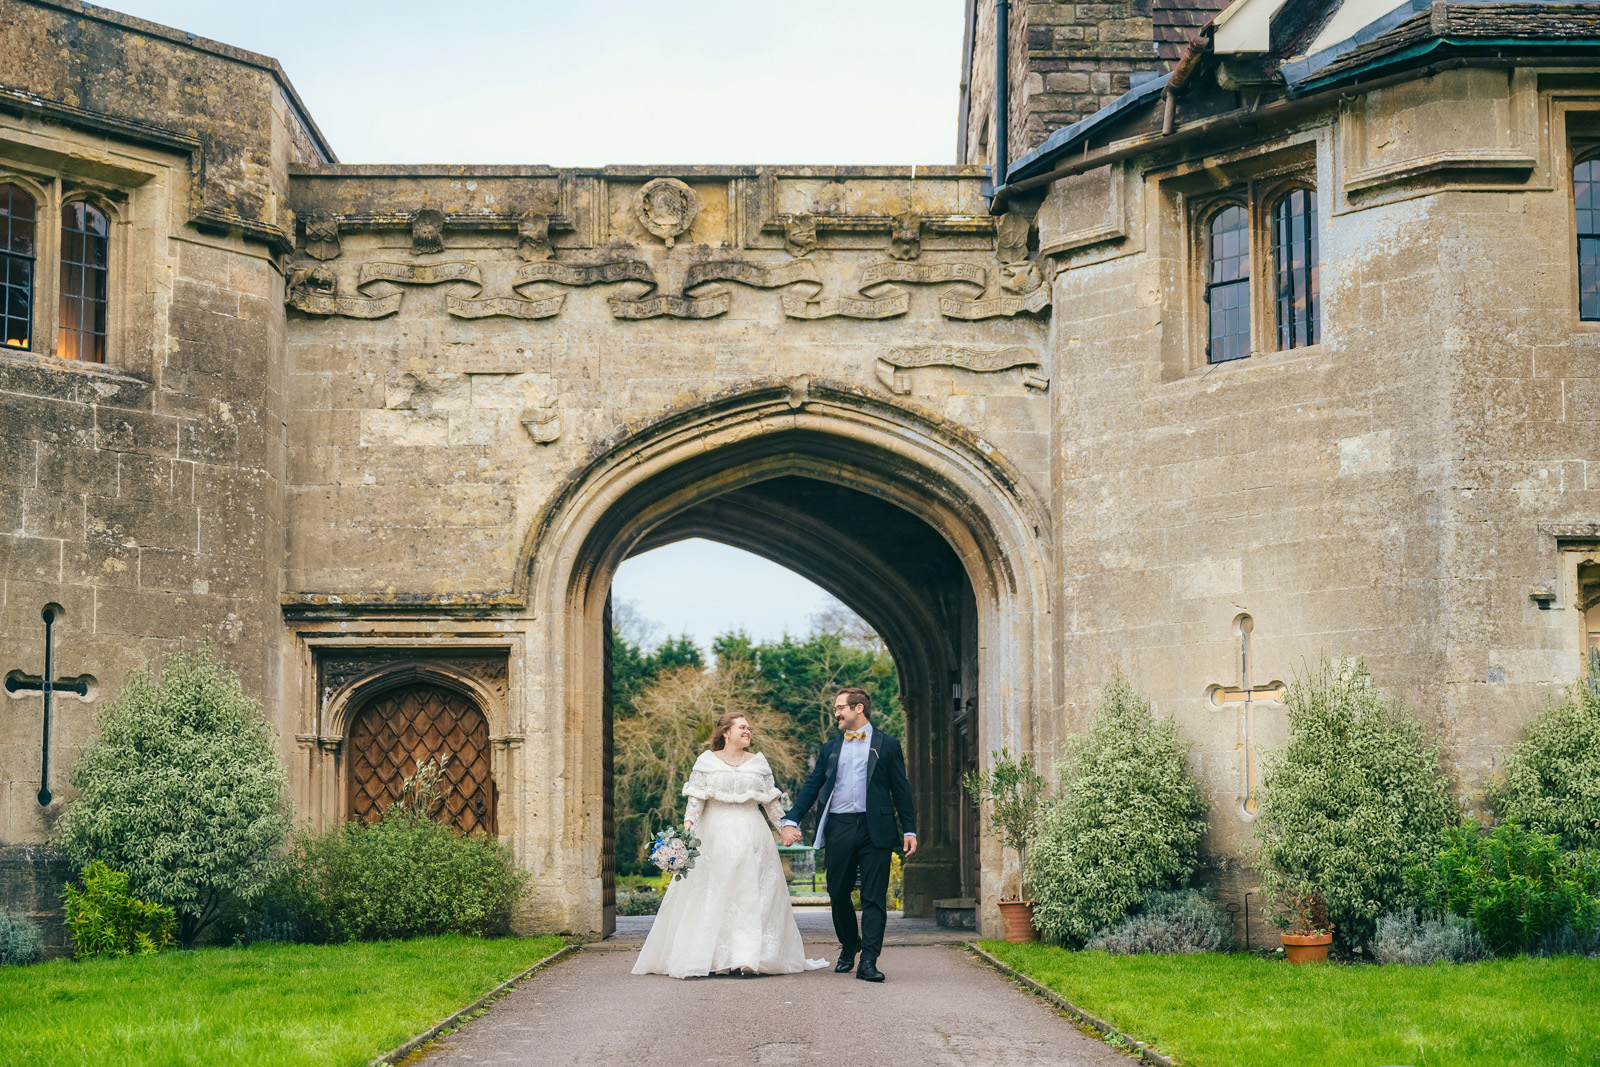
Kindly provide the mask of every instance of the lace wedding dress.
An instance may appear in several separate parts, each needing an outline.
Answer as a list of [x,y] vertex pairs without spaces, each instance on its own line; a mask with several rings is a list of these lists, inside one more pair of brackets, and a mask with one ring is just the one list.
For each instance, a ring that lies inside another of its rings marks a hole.
[[806,959],[772,832],[784,813],[777,802],[780,795],[766,757],[757,753],[735,768],[709,750],[701,754],[682,792],[689,798],[685,821],[700,839],[700,852],[690,872],[670,885],[632,972],[685,978],[725,971],[777,974],[793,973],[827,966],[828,961]]

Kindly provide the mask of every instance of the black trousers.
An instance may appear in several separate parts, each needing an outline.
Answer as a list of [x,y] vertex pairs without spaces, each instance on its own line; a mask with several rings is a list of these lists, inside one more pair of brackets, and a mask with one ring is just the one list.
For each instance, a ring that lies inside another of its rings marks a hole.
[[[870,841],[865,813],[829,813],[825,824],[826,884],[830,898],[834,928],[844,954],[859,954],[864,961],[876,961],[881,951],[887,916],[886,899],[893,849],[874,847]],[[861,917],[859,930],[851,896],[859,872],[861,882]]]

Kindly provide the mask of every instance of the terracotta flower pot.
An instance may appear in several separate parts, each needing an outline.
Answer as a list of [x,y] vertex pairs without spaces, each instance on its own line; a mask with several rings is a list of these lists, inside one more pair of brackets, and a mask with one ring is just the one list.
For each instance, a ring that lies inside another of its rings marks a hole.
[[1033,913],[1034,901],[1000,901],[998,906],[1006,928],[1005,940],[1010,943],[1025,943],[1037,940],[1037,934],[1033,924]]
[[1293,965],[1323,962],[1327,961],[1333,936],[1331,931],[1318,934],[1293,934],[1285,932],[1280,935],[1287,959]]

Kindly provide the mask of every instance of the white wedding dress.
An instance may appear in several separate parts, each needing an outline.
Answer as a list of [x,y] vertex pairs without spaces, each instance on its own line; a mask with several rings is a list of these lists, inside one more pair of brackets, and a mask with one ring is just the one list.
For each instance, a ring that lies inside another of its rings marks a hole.
[[679,979],[721,972],[788,974],[827,966],[827,959],[807,960],[772,833],[783,815],[772,771],[764,756],[756,753],[735,768],[710,750],[700,755],[682,792],[689,798],[685,821],[701,840],[699,856],[688,874],[670,884],[633,970],[633,974],[666,974]]

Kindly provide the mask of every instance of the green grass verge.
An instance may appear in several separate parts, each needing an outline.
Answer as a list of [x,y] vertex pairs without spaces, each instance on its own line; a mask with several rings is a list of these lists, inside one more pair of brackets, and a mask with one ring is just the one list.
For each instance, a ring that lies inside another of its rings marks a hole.
[[1575,958],[1496,960],[1470,965],[1292,967],[1285,962],[1248,955],[1116,956],[1098,952],[1071,952],[1051,946],[983,942],[981,947],[1020,972],[1053,989],[1079,1007],[1193,1067],[1325,1067],[1329,1065],[1412,1065],[1416,1067],[1507,1067],[1600,1063],[1600,960]]
[[271,944],[168,952],[154,957],[55,962],[0,968],[0,1064],[40,1067],[118,1063],[146,1066],[247,1064],[253,1067],[361,1066],[439,1021],[564,945],[561,938],[479,940],[451,936],[410,941],[320,946]]

